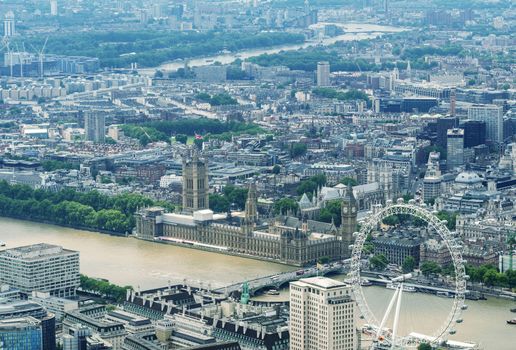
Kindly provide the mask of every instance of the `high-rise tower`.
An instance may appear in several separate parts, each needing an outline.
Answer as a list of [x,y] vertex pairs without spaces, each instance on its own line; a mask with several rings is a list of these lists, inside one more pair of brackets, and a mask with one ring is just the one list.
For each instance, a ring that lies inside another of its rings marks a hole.
[[209,208],[209,190],[208,167],[208,162],[205,158],[200,158],[197,150],[194,150],[192,155],[183,158],[182,174],[183,178],[183,189],[182,193],[183,197],[183,211],[189,213],[195,211]]
[[456,92],[455,88],[453,88],[450,93],[450,115],[453,117],[457,116],[456,115]]
[[13,12],[12,11],[8,11],[5,15],[4,20],[4,37],[10,37],[14,35],[15,33],[15,17]]
[[345,195],[342,202],[341,207],[341,229],[342,251],[342,255],[347,258],[351,255],[351,251],[349,249],[349,245],[353,244],[354,239],[353,234],[357,229],[357,214],[358,208],[356,200],[354,196],[353,191],[351,184],[348,184]]
[[84,120],[85,138],[87,141],[91,141],[97,143],[105,143],[105,118],[104,113],[100,111],[91,110],[84,113]]
[[50,12],[51,16],[58,16],[58,5],[57,0],[50,0]]
[[357,314],[356,302],[352,299],[351,287],[342,282],[323,277],[311,277],[290,283],[290,322],[289,326],[290,338],[290,350],[316,349],[353,350],[358,349],[359,343],[356,330]]
[[325,62],[318,62],[317,65],[317,70],[316,74],[317,86],[321,87],[325,87],[330,86],[330,66],[329,62],[323,61]]

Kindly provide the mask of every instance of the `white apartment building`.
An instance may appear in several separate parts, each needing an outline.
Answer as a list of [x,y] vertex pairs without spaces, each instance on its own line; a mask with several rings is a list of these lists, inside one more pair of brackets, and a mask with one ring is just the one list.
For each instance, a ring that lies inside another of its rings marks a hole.
[[8,284],[13,287],[18,289],[24,294],[29,295],[33,291],[48,292],[51,296],[65,297],[74,296],[80,284],[79,267],[79,252],[65,249],[59,246],[42,243],[5,250],[0,252],[0,283]]
[[312,277],[290,283],[290,350],[353,350],[358,348],[358,342],[356,326],[357,307],[355,302],[351,297],[351,288],[344,283],[324,277]]

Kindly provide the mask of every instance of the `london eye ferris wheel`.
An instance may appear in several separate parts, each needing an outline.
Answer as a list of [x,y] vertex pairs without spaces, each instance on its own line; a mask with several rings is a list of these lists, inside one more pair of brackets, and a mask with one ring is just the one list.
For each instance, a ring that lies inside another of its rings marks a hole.
[[[386,218],[394,215],[405,214],[425,221],[429,228],[433,229],[440,237],[450,254],[454,272],[454,278],[451,296],[453,297],[450,309],[444,321],[425,341],[436,345],[446,340],[449,335],[455,334],[455,328],[457,324],[462,322],[461,313],[468,307],[465,305],[466,281],[468,277],[465,272],[461,241],[455,232],[451,232],[446,226],[446,222],[441,220],[426,208],[418,205],[412,200],[408,203],[404,203],[403,199],[399,199],[396,203],[389,203],[366,219],[359,232],[355,232],[355,241],[353,246],[350,269],[350,279],[359,310],[363,318],[372,329],[373,338],[371,349],[384,348],[396,349],[414,347],[421,343],[421,338],[416,337],[412,334],[401,334],[398,326],[403,292],[405,283],[414,276],[410,274],[405,274],[392,278],[391,282],[396,286],[394,293],[387,306],[384,316],[379,320],[370,308],[363,291],[361,273],[363,262],[362,252],[368,235],[373,233],[379,224]],[[394,312],[392,329],[385,327],[391,312]]]

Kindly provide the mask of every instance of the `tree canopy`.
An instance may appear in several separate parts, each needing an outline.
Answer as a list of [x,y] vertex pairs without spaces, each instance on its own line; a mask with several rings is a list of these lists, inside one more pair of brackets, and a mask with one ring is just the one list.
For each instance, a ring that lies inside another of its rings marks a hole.
[[164,205],[169,210],[173,210],[173,206],[167,203],[155,201],[142,195],[134,193],[126,193],[110,197],[95,191],[83,193],[68,189],[56,192],[39,189],[34,189],[25,185],[11,185],[4,181],[0,181],[0,215],[29,220],[46,221],[61,225],[103,230],[120,233],[130,232],[135,225],[134,214],[138,208],[154,205]]

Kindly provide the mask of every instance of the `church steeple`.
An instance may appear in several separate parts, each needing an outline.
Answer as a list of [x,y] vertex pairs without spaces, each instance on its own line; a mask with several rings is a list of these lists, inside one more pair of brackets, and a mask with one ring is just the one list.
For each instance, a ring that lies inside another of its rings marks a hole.
[[341,225],[340,232],[342,243],[342,253],[344,257],[348,257],[352,254],[349,250],[349,245],[353,244],[353,234],[357,228],[357,214],[358,208],[356,200],[353,193],[353,189],[350,183],[348,183],[345,194],[342,201],[341,206],[341,217],[342,221]]

